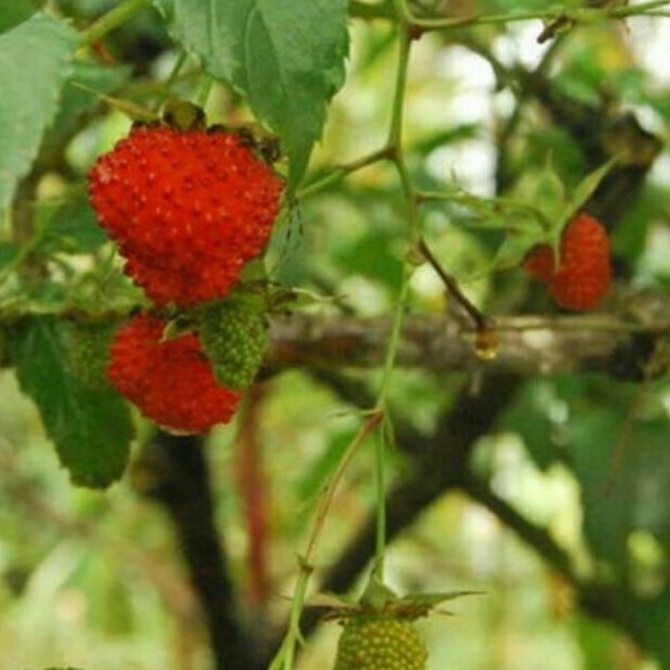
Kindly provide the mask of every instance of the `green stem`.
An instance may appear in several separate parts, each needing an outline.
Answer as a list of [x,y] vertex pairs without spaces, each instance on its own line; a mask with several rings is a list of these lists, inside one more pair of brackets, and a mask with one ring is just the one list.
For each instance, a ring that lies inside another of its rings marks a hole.
[[390,126],[387,143],[389,148],[390,156],[394,163],[400,179],[402,192],[407,204],[407,217],[412,245],[419,236],[419,215],[415,193],[402,145],[405,95],[406,91],[410,53],[413,40],[409,26],[403,25],[401,30],[397,71]]
[[[441,19],[419,18],[414,18],[403,0],[393,0],[395,7],[395,14],[390,8],[389,2],[385,2],[378,5],[367,5],[355,0],[351,0],[350,8],[352,16],[368,19],[378,18],[383,19],[398,20],[399,16],[408,24],[425,31],[439,30],[480,25],[501,25],[518,22],[534,20],[545,20],[560,15],[560,12],[544,10],[485,15],[481,14],[472,14]],[[670,0],[650,0],[647,2],[636,5],[589,10],[592,12],[600,12],[603,18],[623,18],[639,15],[660,15],[652,10],[670,4]],[[578,15],[575,11],[570,15]]]
[[381,428],[378,432],[375,448],[376,496],[376,533],[374,574],[380,582],[384,581],[386,537],[386,465],[387,437],[391,428],[390,421],[386,410],[388,393],[390,388],[401,337],[402,326],[409,288],[410,271],[406,269],[404,273],[394,312],[390,336],[382,374],[382,379],[375,409],[376,415],[382,418],[383,423]]
[[395,305],[386,355],[382,372],[382,376],[376,408],[381,412],[385,406],[392,376],[394,369],[401,338],[402,326],[407,299],[409,291],[409,281],[411,274],[411,269],[406,267]]
[[408,67],[412,41],[410,34],[406,26],[402,25],[400,28],[401,32],[400,36],[398,60],[391,118],[387,143],[387,146],[394,148],[397,152],[401,142],[404,112],[404,106],[408,72]]
[[375,473],[376,495],[376,505],[375,558],[373,573],[380,583],[384,583],[386,538],[387,538],[386,527],[387,512],[386,507],[386,444],[384,430],[382,429],[377,432],[375,443]]
[[443,282],[449,292],[461,306],[472,320],[477,331],[483,331],[491,327],[491,320],[484,315],[465,295],[462,291],[455,277],[447,273],[435,257],[423,238],[420,238],[418,245],[418,249],[421,255],[426,259],[433,269]]
[[213,78],[210,76],[205,76],[202,82],[200,89],[198,93],[197,104],[201,109],[204,109],[209,98],[214,82]]
[[608,14],[617,18],[629,16],[633,16],[639,14],[643,14],[650,10],[670,4],[670,0],[650,0],[650,1],[631,6],[616,7],[608,11]]
[[294,590],[294,596],[290,615],[287,635],[284,640],[278,653],[270,665],[269,670],[292,670],[294,666],[297,645],[301,642],[300,625],[300,620],[306,597],[307,590],[313,569],[304,559],[300,559],[300,565],[301,569],[299,574],[297,583]]
[[543,20],[555,14],[545,11],[528,11],[524,12],[502,14],[482,15],[474,14],[443,19],[413,19],[412,24],[425,31],[439,30],[479,25],[499,25],[532,20]]
[[321,495],[314,515],[313,526],[309,537],[304,555],[299,558],[300,572],[294,592],[287,633],[278,652],[268,670],[293,670],[297,645],[301,642],[301,635],[299,626],[301,613],[304,608],[306,593],[313,570],[311,563],[317,541],[323,529],[327,515],[330,509],[337,486],[359,447],[378,426],[382,418],[381,412],[373,411],[350,442],[345,453],[339,462],[335,471]]
[[391,0],[395,11],[395,19],[399,25],[404,26],[409,25],[412,20],[412,14],[406,1],[407,0]]
[[[376,531],[374,575],[380,582],[384,582],[386,535],[386,489],[387,429],[390,425],[386,409],[388,393],[396,361],[409,286],[410,271],[407,266],[404,271],[398,297],[395,306],[391,331],[376,408],[384,423],[375,443],[376,498]],[[402,192],[407,205],[407,216],[411,243],[419,236],[419,220],[417,203],[410,173],[407,167],[402,144],[404,109],[407,84],[409,62],[413,37],[409,21],[411,17],[408,6],[404,0],[393,0],[400,32],[398,61],[387,145],[400,179]]]
[[184,51],[182,51],[179,56],[169,75],[163,84],[163,89],[156,102],[155,111],[158,114],[162,106],[170,97],[172,88],[177,80],[178,76],[188,57],[188,54]]
[[419,203],[444,202],[457,203],[470,209],[475,213],[480,212],[483,206],[487,207],[487,216],[491,216],[497,213],[504,213],[511,217],[517,214],[525,215],[540,223],[544,229],[550,229],[552,222],[537,206],[520,201],[513,198],[501,197],[486,198],[474,195],[464,191],[432,191],[416,190],[414,199]]
[[[413,25],[423,30],[438,30],[468,26],[499,25],[532,20],[544,20],[563,15],[559,12],[543,10],[545,11],[530,11],[514,13],[485,15],[478,14],[442,19],[424,19],[414,18],[410,20]],[[588,10],[589,15],[601,15],[603,19],[610,18],[622,18],[644,14],[650,10],[670,4],[670,0],[652,0],[637,5]],[[579,18],[580,12],[584,14],[586,10],[576,10],[567,14],[574,18]]]
[[296,195],[297,199],[303,199],[312,195],[322,190],[344,178],[346,176],[366,167],[389,157],[389,151],[386,146],[380,149],[347,164],[337,167],[323,177],[307,185],[298,191]]
[[151,0],[126,0],[102,16],[81,33],[78,46],[82,47],[90,45],[96,42],[110,32],[126,22],[134,16],[142,11],[151,7]]
[[324,525],[326,518],[331,506],[336,489],[358,448],[378,426],[382,418],[381,413],[375,408],[349,444],[336,469],[329,481],[322,494],[316,511],[312,529],[304,555],[304,561],[311,561],[316,544]]

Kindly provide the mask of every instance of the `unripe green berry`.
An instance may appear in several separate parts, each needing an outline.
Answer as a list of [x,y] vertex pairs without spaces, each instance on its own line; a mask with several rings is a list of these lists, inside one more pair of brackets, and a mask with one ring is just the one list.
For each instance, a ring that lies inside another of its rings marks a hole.
[[210,361],[216,378],[219,384],[234,391],[240,391],[249,387],[256,376],[264,357],[268,342],[268,329],[265,300],[259,296],[235,295],[225,300],[209,303],[200,310],[199,334],[203,349]]
[[427,650],[423,639],[416,629],[411,619],[397,617],[387,614],[361,615],[351,618],[346,622],[338,644],[335,666],[334,670],[426,670]]

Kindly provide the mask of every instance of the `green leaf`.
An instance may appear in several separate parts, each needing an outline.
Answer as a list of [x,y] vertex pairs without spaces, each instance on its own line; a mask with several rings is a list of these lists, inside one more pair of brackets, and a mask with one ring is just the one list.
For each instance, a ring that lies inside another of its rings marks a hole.
[[497,250],[493,262],[493,269],[503,269],[516,268],[522,263],[529,252],[533,247],[545,241],[545,237],[539,226],[534,226],[534,221],[528,217],[525,221],[529,224],[526,226],[522,221],[515,230],[506,235],[503,241]]
[[13,0],[10,2],[5,2],[0,5],[0,34],[27,20],[33,14],[44,4],[44,0]]
[[3,270],[14,263],[21,252],[21,248],[14,243],[8,242],[0,242],[0,277],[2,277],[2,270]]
[[56,210],[46,224],[46,229],[44,237],[39,246],[39,250],[45,253],[57,252],[74,253],[91,253],[107,242],[108,238],[105,232],[98,224],[95,214],[89,204],[87,193],[83,190],[71,200]]
[[4,101],[0,108],[0,211],[11,202],[18,181],[29,172],[31,165],[37,154],[45,130],[53,120],[58,110],[59,91],[71,70],[69,57],[76,44],[77,33],[63,21],[44,15],[37,15],[12,30],[0,36],[0,88]]
[[132,433],[132,426],[128,410],[122,399],[109,387],[93,389],[84,385],[70,364],[67,343],[67,324],[50,315],[23,321],[10,331],[10,352],[22,390],[33,399],[39,409],[47,432],[55,444],[61,463],[68,469],[74,484],[96,488],[104,487],[121,477],[127,461]]
[[513,402],[504,413],[500,422],[500,429],[517,434],[522,439],[532,459],[539,469],[546,471],[554,464],[561,459],[561,450],[555,440],[559,424],[553,417],[562,404],[555,392],[552,382],[544,379],[530,380],[524,385]]
[[549,162],[538,176],[534,186],[530,200],[531,203],[537,203],[537,205],[548,221],[553,222],[558,218],[563,206],[565,195],[563,183],[551,164]]
[[305,172],[313,146],[320,137],[325,120],[327,103],[344,82],[344,61],[348,51],[347,0],[293,0],[286,2],[265,0],[153,0],[169,22],[173,36],[201,57],[208,71],[214,76],[227,81],[245,94],[254,113],[281,137],[283,148],[290,160],[289,175],[289,189],[294,190]]
[[602,181],[612,169],[618,160],[615,158],[608,161],[585,176],[576,187],[572,193],[562,213],[562,222],[565,224],[577,213],[596,190]]
[[43,151],[59,151],[63,142],[67,142],[73,135],[81,129],[82,119],[101,103],[101,95],[113,93],[129,80],[133,70],[129,67],[111,67],[107,65],[103,66],[97,63],[75,62],[72,68],[72,77],[65,83],[64,93],[59,110],[52,125],[47,131],[42,147]]
[[628,603],[627,614],[643,645],[656,659],[660,668],[670,668],[670,638],[668,624],[670,620],[670,589],[666,588],[658,596],[649,599],[637,598]]
[[667,547],[670,542],[670,503],[663,494],[670,485],[670,454],[668,450],[667,437],[670,424],[667,417],[635,421],[622,440],[622,423],[630,409],[634,396],[621,390],[622,400],[618,406],[609,408],[585,408],[571,420],[570,462],[581,484],[584,509],[584,533],[596,557],[610,561],[615,570],[624,571],[629,560],[628,541],[631,531],[642,530],[649,532]]

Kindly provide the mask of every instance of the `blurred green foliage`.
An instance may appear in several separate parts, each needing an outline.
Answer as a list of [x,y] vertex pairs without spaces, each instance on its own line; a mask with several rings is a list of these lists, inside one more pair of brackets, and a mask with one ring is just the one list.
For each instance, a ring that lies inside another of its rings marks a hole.
[[[152,487],[137,462],[154,429],[130,412],[110,390],[85,389],[67,357],[66,328],[54,314],[70,310],[91,315],[138,306],[138,294],[125,280],[85,201],[84,176],[91,160],[127,130],[127,122],[79,85],[150,108],[161,104],[166,82],[191,100],[200,96],[201,62],[191,55],[173,79],[180,53],[157,12],[148,10],[99,42],[87,61],[57,65],[24,58],[26,33],[50,27],[62,62],[75,42],[70,16],[79,31],[112,6],[101,2],[50,2],[55,17],[14,25],[32,14],[34,2],[0,14],[0,43],[28,66],[20,87],[12,77],[7,90],[35,93],[25,113],[31,142],[5,152],[0,166],[12,173],[3,196],[23,187],[28,163],[24,151],[38,152],[28,208],[37,210],[36,226],[18,241],[6,216],[0,244],[0,312],[11,324],[0,358],[13,363],[0,374],[0,667],[15,670],[78,666],[92,670],[201,670],[212,667],[201,614],[167,517],[141,493]],[[608,374],[541,375],[517,382],[492,430],[477,439],[467,464],[502,503],[541,530],[565,553],[574,569],[573,581],[543,559],[543,547],[521,542],[507,523],[461,490],[451,490],[422,511],[389,545],[387,574],[399,592],[477,588],[485,594],[452,605],[458,617],[434,616],[420,624],[429,641],[432,668],[498,670],[654,670],[670,667],[670,462],[667,370],[633,380]],[[635,112],[646,130],[664,137],[670,116],[667,77],[652,56],[667,37],[667,22],[657,17],[578,25],[544,46],[535,42],[543,23],[505,21],[426,33],[412,47],[404,105],[403,145],[408,179],[423,193],[442,194],[419,209],[422,235],[471,300],[494,315],[557,314],[518,268],[499,262],[508,231],[538,223],[536,198],[548,169],[571,196],[587,174],[602,164],[597,150],[607,128],[581,138],[570,124],[585,110],[599,120]],[[236,424],[218,429],[207,439],[218,526],[229,554],[231,579],[260,641],[284,623],[301,549],[317,500],[361,426],[361,407],[313,370],[289,370],[264,382],[255,430],[268,519],[264,568],[270,594],[261,603],[252,599],[251,538]],[[271,244],[268,263],[273,279],[315,295],[304,311],[315,316],[391,314],[408,264],[407,198],[391,163],[373,161],[300,199]],[[342,78],[336,67],[313,83],[327,112],[325,129],[302,187],[306,191],[340,167],[380,149],[387,140],[397,63],[397,34],[388,20],[351,20],[347,80],[328,108],[327,102]],[[660,294],[659,321],[667,330],[669,180],[665,148],[642,183],[610,189],[622,199],[604,202],[615,255],[616,285],[604,312],[627,316],[641,312]],[[395,370],[387,401],[399,434],[431,436],[461,397],[476,396],[485,368],[467,365],[457,370]],[[346,469],[317,548],[317,569],[328,569],[368,520],[375,504],[375,459],[367,442]],[[552,12],[545,1],[411,2],[418,15],[432,17]],[[457,310],[435,274],[425,265],[414,271],[406,310],[413,314],[442,315]],[[215,82],[206,111],[215,122],[249,120],[255,110],[237,89]],[[300,670],[330,666],[339,627],[326,623],[311,637],[299,661]],[[311,125],[307,138],[294,138],[288,149],[305,162],[318,131],[322,109],[283,108],[279,130],[306,117]],[[391,488],[416,468],[423,455],[391,449],[386,467]],[[364,399],[375,398],[380,372],[351,368],[345,378]],[[7,134],[27,130],[11,104],[0,107]],[[72,488],[64,463],[77,481],[99,485],[122,479],[104,493]],[[601,618],[590,616],[598,597],[585,588],[595,584],[616,602],[602,601]],[[537,91],[537,73],[551,81],[551,96]],[[525,192],[525,215],[508,203]],[[301,54],[300,44],[291,44],[291,73]],[[134,425],[133,460],[124,473]],[[556,15],[580,3],[556,3]],[[642,342],[640,359],[654,361]],[[59,463],[49,437],[59,445]]]

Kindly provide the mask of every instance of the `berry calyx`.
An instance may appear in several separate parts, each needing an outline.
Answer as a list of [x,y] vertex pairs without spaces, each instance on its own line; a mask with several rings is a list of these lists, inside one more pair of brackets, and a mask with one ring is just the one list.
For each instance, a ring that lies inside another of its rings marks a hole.
[[99,158],[88,173],[90,200],[101,225],[118,244],[120,254],[126,259],[125,271],[160,307],[171,303],[184,307],[225,296],[237,280],[243,264],[261,254],[269,237],[272,225],[279,212],[284,181],[234,132],[205,129],[197,125],[183,129],[162,125],[134,125],[128,136],[117,143],[113,150]]
[[416,620],[429,614],[434,607],[446,601],[477,593],[472,591],[458,591],[421,594],[410,594],[399,597],[373,573],[358,604],[352,604],[331,594],[323,594],[312,599],[312,605],[325,608],[327,618],[339,620],[344,627],[338,643],[336,659],[334,670],[425,670],[428,654],[424,640],[414,626]]
[[531,250],[524,261],[524,267],[529,273],[548,286],[551,296],[558,305],[567,309],[577,311],[590,310],[596,308],[608,292],[611,281],[610,244],[607,232],[599,221],[586,213],[578,213],[567,225],[562,234],[558,256],[558,266],[556,266],[553,249],[548,245],[539,245]]
[[425,670],[428,654],[425,641],[416,629],[412,620],[381,613],[374,615],[360,615],[350,619],[346,622],[339,640],[334,670]]
[[230,421],[236,410],[240,400],[240,394],[219,385],[216,381],[210,364],[202,351],[198,337],[192,331],[164,340],[167,322],[149,314],[139,314],[117,332],[110,349],[110,359],[107,369],[107,376],[114,387],[123,395],[138,406],[143,415],[164,427],[179,432],[204,433],[216,424]]

